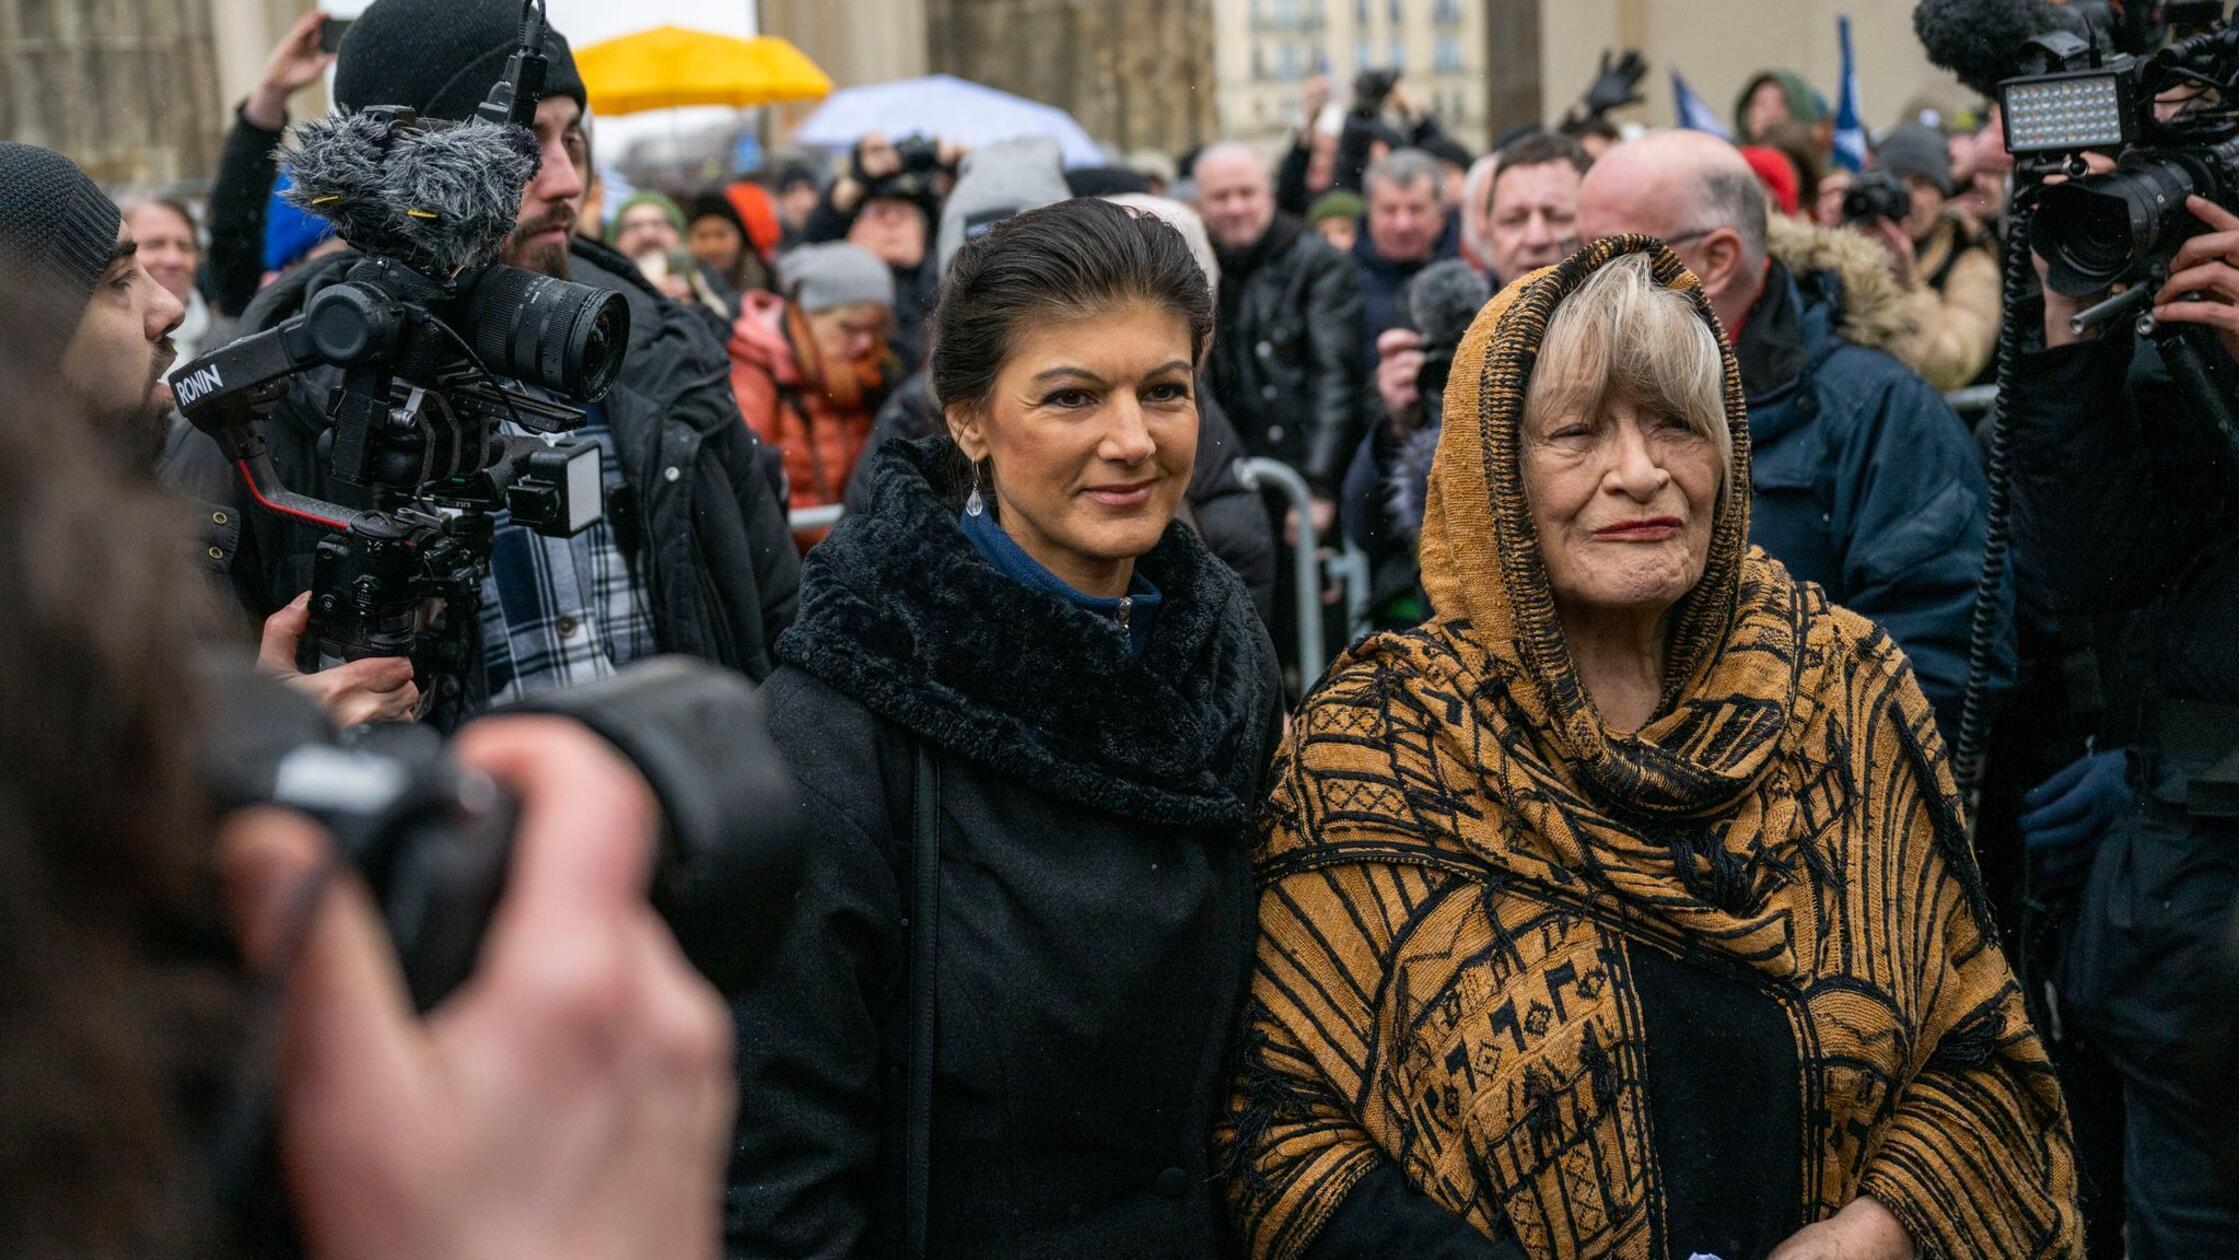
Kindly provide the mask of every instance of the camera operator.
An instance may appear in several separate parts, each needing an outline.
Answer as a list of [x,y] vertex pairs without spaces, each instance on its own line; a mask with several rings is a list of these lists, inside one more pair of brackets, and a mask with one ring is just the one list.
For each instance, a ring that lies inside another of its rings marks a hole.
[[1876,212],[1854,223],[1888,252],[1905,295],[1902,311],[1917,329],[1899,355],[1940,391],[1950,392],[1976,382],[1990,363],[1996,344],[2001,308],[2001,283],[1994,238],[1952,205],[1953,183],[1949,145],[1937,131],[1916,122],[1895,127],[1876,151],[1881,170],[1908,193],[1907,212],[1896,217],[1881,211],[1898,207],[1867,206]]
[[[177,357],[172,337],[184,314],[180,301],[154,279],[138,259],[139,243],[113,203],[67,157],[36,147],[0,141],[0,260],[11,280],[14,301],[36,305],[46,318],[22,322],[8,350],[32,362],[57,364],[59,385],[74,412],[88,423],[101,452],[132,476],[152,473],[161,451],[192,436],[191,428],[166,433],[171,396],[162,379]],[[408,662],[390,658],[359,661],[311,678],[294,674],[294,649],[307,617],[300,601],[272,614],[263,628],[264,656],[278,675],[314,697],[333,720],[344,725],[408,715],[419,701]]]
[[[0,642],[14,663],[0,682],[0,966],[10,997],[0,1013],[0,1243],[10,1254],[92,1257],[244,1255],[217,1190],[224,1100],[255,1076],[259,1049],[276,1038],[279,1135],[290,1200],[313,1258],[714,1255],[718,1171],[732,1116],[727,1023],[714,991],[687,966],[643,896],[654,843],[645,783],[590,733],[554,719],[502,719],[467,732],[456,756],[508,785],[524,804],[512,879],[476,976],[431,1018],[412,1015],[384,931],[354,874],[309,895],[333,864],[326,839],[295,814],[239,815],[218,830],[198,775],[215,722],[189,630],[205,600],[182,553],[174,503],[116,465],[79,388],[58,385],[32,347],[75,313],[29,283],[14,258],[0,298],[0,554]],[[227,934],[220,878],[238,931]]]
[[[630,338],[616,383],[576,433],[603,448],[605,518],[570,538],[547,538],[512,523],[497,529],[481,609],[480,653],[456,698],[469,716],[496,701],[609,675],[631,660],[663,652],[697,656],[761,678],[772,669],[768,647],[792,617],[799,570],[779,491],[783,475],[741,420],[729,387],[721,327],[703,313],[660,297],[625,258],[572,232],[583,194],[583,87],[564,39],[556,31],[548,37],[549,75],[534,118],[542,165],[528,185],[502,256],[513,266],[618,292],[629,303]],[[379,0],[351,27],[340,56],[335,93],[345,108],[400,104],[436,119],[466,119],[502,73],[517,41],[520,6],[512,0]],[[255,507],[216,444],[198,434],[164,469],[175,485],[213,504],[212,518],[225,520],[209,551],[252,613],[268,617],[305,589],[320,532]],[[342,375],[331,368],[294,377],[265,426],[275,466],[291,489],[353,506],[363,495],[332,478],[321,444],[328,390]],[[299,268],[258,297],[245,322],[250,332],[268,329],[300,311],[312,293],[341,277],[358,256],[346,253]]]
[[[2174,378],[2161,345],[2121,324],[2103,335],[2076,334],[2069,320],[2094,299],[2045,289],[2042,347],[2023,355],[2011,379],[2014,559],[2024,598],[2083,632],[2065,672],[2098,699],[2092,752],[2027,796],[2020,829],[2032,852],[2090,866],[2060,981],[2067,1019],[2109,1055],[2123,1076],[2129,1254],[2145,1258],[2239,1253],[2239,1192],[2215,1174],[2208,1126],[2228,1105],[2176,1071],[2190,1032],[2209,1014],[2200,996],[2221,964],[2215,947],[2239,892],[2239,819],[2216,801],[2217,768],[2239,750],[2239,677],[2230,666],[2239,635],[2239,511],[2231,444]],[[2228,399],[2230,360],[2239,359],[2239,215],[2195,196],[2185,203],[2204,229],[2178,249],[2151,311],[2160,323],[2212,330],[2207,351]]]

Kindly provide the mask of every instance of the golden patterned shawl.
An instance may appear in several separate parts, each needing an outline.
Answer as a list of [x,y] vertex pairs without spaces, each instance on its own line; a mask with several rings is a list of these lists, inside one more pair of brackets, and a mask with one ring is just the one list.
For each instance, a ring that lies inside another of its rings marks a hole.
[[1627,952],[1653,948],[1755,982],[1789,1017],[1801,1079],[1803,1220],[1820,1220],[1868,1193],[1901,1218],[1925,1256],[2066,1256],[2079,1250],[2075,1177],[2062,1098],[1991,928],[1931,711],[1892,640],[1747,546],[1748,428],[1733,356],[1724,365],[1737,486],[1716,521],[1706,576],[1675,613],[1666,699],[1655,720],[1630,736],[1606,729],[1576,675],[1555,613],[1517,470],[1525,384],[1554,306],[1613,256],[1650,251],[1658,283],[1688,292],[1716,330],[1695,278],[1653,240],[1608,239],[1507,289],[1477,317],[1454,363],[1429,495],[1421,558],[1434,621],[1365,643],[1340,662],[1308,701],[1282,753],[1259,844],[1260,942],[1241,1073],[1224,1131],[1236,1217],[1256,1257],[1297,1256],[1376,1161],[1394,1160],[1412,1184],[1489,1235],[1509,1230],[1532,1257],[1648,1257],[1665,1244]]

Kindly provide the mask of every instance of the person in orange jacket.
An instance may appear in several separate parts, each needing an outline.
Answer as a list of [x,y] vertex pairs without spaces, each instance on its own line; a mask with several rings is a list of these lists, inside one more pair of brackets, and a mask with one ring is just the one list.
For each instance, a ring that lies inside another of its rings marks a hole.
[[[780,259],[780,294],[747,292],[729,342],[732,386],[742,415],[763,441],[781,451],[789,485],[789,507],[793,510],[840,503],[893,376],[886,339],[896,295],[891,271],[878,258],[857,246],[838,242],[799,247]],[[797,532],[803,550],[822,538],[824,530]]]

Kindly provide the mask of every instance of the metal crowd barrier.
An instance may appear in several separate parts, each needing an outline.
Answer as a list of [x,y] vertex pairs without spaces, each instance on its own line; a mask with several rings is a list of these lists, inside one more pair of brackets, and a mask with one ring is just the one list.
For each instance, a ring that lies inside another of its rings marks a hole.
[[1322,675],[1328,660],[1321,613],[1320,543],[1312,517],[1313,494],[1303,476],[1286,464],[1271,459],[1253,458],[1242,462],[1245,477],[1255,486],[1272,486],[1288,500],[1298,520],[1298,539],[1293,551],[1296,596],[1297,646],[1301,679],[1307,685]]
[[[1255,486],[1273,486],[1296,509],[1300,523],[1300,539],[1293,556],[1297,590],[1298,653],[1301,675],[1309,684],[1322,675],[1330,659],[1321,617],[1321,594],[1324,585],[1321,541],[1312,524],[1312,491],[1302,476],[1288,465],[1269,459],[1243,460],[1244,475]],[[1356,637],[1366,629],[1369,594],[1369,564],[1366,556],[1348,542],[1327,562],[1328,576],[1345,590],[1348,627]],[[844,505],[836,504],[790,511],[790,528],[797,533],[831,528],[844,517]]]
[[829,528],[837,524],[846,512],[843,503],[794,510],[789,513],[790,530],[797,533]]

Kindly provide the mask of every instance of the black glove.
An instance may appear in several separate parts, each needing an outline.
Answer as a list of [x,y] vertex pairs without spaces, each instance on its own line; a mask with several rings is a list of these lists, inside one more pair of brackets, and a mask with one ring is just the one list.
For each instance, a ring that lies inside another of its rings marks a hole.
[[1588,116],[1600,116],[1610,110],[1642,102],[1646,99],[1637,91],[1640,80],[1647,74],[1648,66],[1638,50],[1627,49],[1622,58],[1613,67],[1611,50],[1605,49],[1601,54],[1597,77],[1585,93],[1583,104]]

